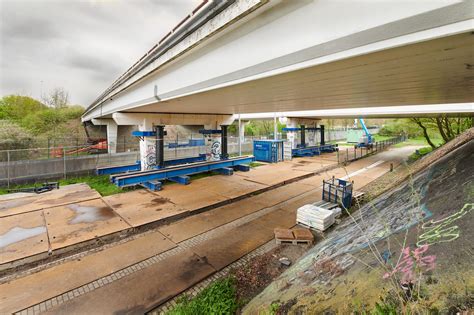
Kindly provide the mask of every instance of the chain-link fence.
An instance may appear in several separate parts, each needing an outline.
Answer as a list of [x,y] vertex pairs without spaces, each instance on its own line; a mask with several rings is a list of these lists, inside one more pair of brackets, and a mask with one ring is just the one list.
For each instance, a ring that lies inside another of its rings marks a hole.
[[[21,183],[47,180],[57,178],[64,178],[79,175],[93,174],[97,167],[115,166],[135,163],[140,158],[139,139],[134,139],[127,141],[125,137],[118,140],[114,147],[116,153],[112,153],[106,142],[100,142],[93,144],[87,143],[87,139],[73,138],[50,139],[39,138],[38,142],[46,145],[32,148],[4,150],[0,150],[0,186],[8,186]],[[180,158],[191,157],[206,153],[205,139],[202,134],[195,133],[191,134],[176,134],[172,136],[165,136],[164,143],[165,160],[171,160]],[[240,143],[238,136],[228,136],[228,151],[229,155],[252,154],[253,150],[253,140],[273,138],[269,136],[245,136]],[[342,140],[345,136],[344,130],[328,130],[326,134],[326,141]],[[286,138],[286,133],[277,135],[282,139]],[[354,152],[356,157],[363,153]],[[354,159],[350,153],[349,160]]]
[[[67,141],[50,141],[48,146],[22,149],[0,150],[0,186],[7,186],[24,183],[82,175],[93,174],[98,167],[125,165],[134,163],[140,159],[139,139],[135,141],[123,142],[119,141],[115,145],[116,153],[109,153],[111,148],[105,142],[96,144],[84,144],[76,146],[53,146],[52,143],[67,143]],[[199,134],[189,134],[188,136],[174,137],[165,137],[164,150],[165,160],[170,160],[188,157],[194,157],[207,152],[203,135]],[[245,137],[240,144],[238,137],[228,136],[228,154],[251,154],[253,140],[262,137]]]

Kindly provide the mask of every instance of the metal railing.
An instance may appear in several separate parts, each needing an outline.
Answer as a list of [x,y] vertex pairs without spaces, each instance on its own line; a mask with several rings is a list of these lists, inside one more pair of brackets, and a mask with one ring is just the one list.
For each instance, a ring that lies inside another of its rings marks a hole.
[[352,147],[339,147],[339,151],[337,153],[337,159],[338,163],[346,163],[357,160],[362,158],[379,152],[384,150],[390,146],[407,140],[406,136],[401,136],[379,141],[372,144],[374,145],[367,147],[362,147],[358,148]]

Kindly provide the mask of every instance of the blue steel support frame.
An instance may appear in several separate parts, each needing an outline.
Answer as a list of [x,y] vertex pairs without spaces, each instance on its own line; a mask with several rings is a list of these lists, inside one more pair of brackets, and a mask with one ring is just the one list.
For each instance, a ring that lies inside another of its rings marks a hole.
[[[135,171],[141,171],[141,164],[139,160],[134,164],[108,167],[96,168],[96,175],[109,175]],[[204,154],[200,154],[199,156],[195,157],[182,158],[171,160],[165,160],[164,162],[165,166],[171,166],[184,164],[205,161],[207,156]]]
[[214,162],[205,162],[162,169],[154,171],[150,171],[138,172],[134,174],[125,174],[122,176],[114,176],[113,180],[117,186],[121,187],[137,185],[145,182],[158,181],[168,179],[173,177],[190,175],[225,168],[229,168],[243,164],[248,164],[254,161],[254,156],[249,156],[247,157],[243,157]]
[[136,161],[136,163],[134,164],[109,167],[105,167],[99,168],[96,169],[96,174],[99,175],[108,175],[133,171],[140,171],[141,169],[141,165],[140,161]]
[[313,146],[304,148],[300,148],[292,149],[292,156],[295,157],[301,157],[319,155],[323,152],[333,152],[338,151],[338,146],[333,144],[325,144],[327,145]]

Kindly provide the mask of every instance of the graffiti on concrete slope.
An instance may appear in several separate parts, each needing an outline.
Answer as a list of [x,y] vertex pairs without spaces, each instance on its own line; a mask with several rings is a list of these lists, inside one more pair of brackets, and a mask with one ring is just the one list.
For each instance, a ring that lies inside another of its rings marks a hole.
[[408,229],[433,215],[423,204],[419,204],[419,200],[423,198],[425,190],[421,188],[427,184],[428,177],[424,171],[418,175],[413,186],[406,184],[388,194],[378,198],[371,204],[363,206],[354,216],[354,220],[348,219],[343,223],[335,227],[326,238],[315,246],[309,253],[301,259],[299,271],[291,276],[289,281],[292,285],[300,281],[306,285],[311,284],[311,278],[313,282],[325,282],[333,277],[334,273],[321,278],[317,273],[325,269],[315,268],[315,262],[326,259],[330,259],[338,266],[335,270],[346,269],[347,258],[361,250],[369,247],[373,250],[372,244],[391,236],[391,235]]
[[384,280],[392,276],[397,273],[401,273],[401,283],[406,284],[415,282],[415,275],[416,271],[423,272],[429,271],[435,268],[436,255],[428,255],[424,256],[425,252],[429,249],[429,245],[423,245],[418,248],[416,248],[412,251],[409,246],[403,250],[401,259],[391,272],[388,272],[383,275]]
[[418,241],[416,245],[419,247],[426,245],[430,245],[443,242],[449,242],[454,240],[458,238],[460,233],[460,229],[457,225],[453,225],[453,223],[463,217],[467,214],[471,212],[474,207],[474,203],[469,203],[464,205],[462,209],[455,213],[449,216],[439,220],[432,220],[423,224],[422,228],[425,232],[419,236]]

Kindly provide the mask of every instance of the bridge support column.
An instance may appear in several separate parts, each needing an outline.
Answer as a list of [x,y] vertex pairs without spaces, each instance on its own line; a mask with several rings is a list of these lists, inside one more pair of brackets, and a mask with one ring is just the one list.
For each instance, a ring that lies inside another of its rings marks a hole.
[[315,120],[307,129],[306,127],[307,132],[307,136],[308,146],[316,146],[317,144],[316,134],[317,132],[317,124]]
[[325,127],[324,125],[320,125],[320,145],[325,145]]
[[112,119],[93,119],[92,122],[95,125],[105,125],[107,129],[107,141],[108,153],[116,153],[117,147],[117,142],[118,126],[114,120]]
[[228,159],[229,155],[228,154],[228,139],[227,130],[228,126],[226,125],[221,125],[221,156],[220,154],[221,159]]
[[211,161],[217,161],[221,159],[222,149],[222,129],[203,129],[199,132],[204,135],[205,142],[206,148],[206,160]]
[[306,129],[304,124],[300,125],[300,146],[301,148],[305,148],[306,146]]
[[164,137],[166,133],[165,132],[164,127],[166,126],[160,125],[155,127],[156,133],[156,165],[159,169],[164,167]]
[[286,130],[287,128],[287,141],[289,142],[291,149],[295,149],[297,147],[296,142],[296,137],[298,130],[297,125],[295,120],[288,118],[287,121]]
[[156,128],[153,127],[152,124],[144,122],[144,123],[138,125],[139,129],[138,131],[134,131],[132,134],[138,137],[140,142],[140,153],[141,169],[142,171],[156,168],[157,164],[157,152],[156,148],[157,140],[157,135]]

